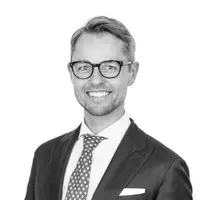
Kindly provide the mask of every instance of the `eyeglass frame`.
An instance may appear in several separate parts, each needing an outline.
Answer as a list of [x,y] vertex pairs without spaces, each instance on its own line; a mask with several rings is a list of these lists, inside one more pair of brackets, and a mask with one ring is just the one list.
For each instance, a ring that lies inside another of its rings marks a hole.
[[[105,60],[97,64],[94,64],[88,61],[82,60],[78,60],[80,61],[73,61],[68,63],[68,66],[70,66],[74,75],[79,79],[87,79],[91,77],[93,74],[95,66],[96,68],[97,66],[98,70],[102,77],[109,79],[117,78],[116,77],[120,74],[122,66],[127,65],[133,64],[136,62],[128,61],[110,60]],[[102,74],[100,68],[101,64],[105,62],[113,62],[111,61],[117,62],[119,65],[120,66],[119,71],[117,75],[113,77],[107,77]],[[82,62],[90,64],[92,67],[92,71],[90,76],[86,78],[81,78],[76,75],[74,71],[73,65],[77,63],[80,63],[78,62]]]

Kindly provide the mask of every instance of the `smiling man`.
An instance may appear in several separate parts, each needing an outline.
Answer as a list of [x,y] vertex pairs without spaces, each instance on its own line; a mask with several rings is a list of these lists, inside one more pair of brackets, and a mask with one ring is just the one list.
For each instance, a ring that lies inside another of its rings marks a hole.
[[68,65],[68,67],[76,98],[79,103],[84,109],[84,114],[82,123],[74,130],[68,133],[53,139],[41,145],[35,152],[32,168],[25,199],[30,200],[111,200],[117,199],[126,200],[142,199],[163,200],[192,200],[192,188],[189,177],[189,172],[187,164],[181,157],[158,141],[142,131],[128,115],[124,108],[124,104],[127,92],[127,88],[134,83],[138,70],[139,64],[135,60],[135,41],[125,26],[120,22],[114,19],[101,16],[92,19],[83,27],[77,30],[73,35],[71,41],[71,61]]

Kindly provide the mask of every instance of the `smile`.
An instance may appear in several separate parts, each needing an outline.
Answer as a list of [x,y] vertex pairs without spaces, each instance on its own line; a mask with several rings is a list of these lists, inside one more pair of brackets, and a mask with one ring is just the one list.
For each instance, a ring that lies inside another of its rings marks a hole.
[[102,97],[106,96],[112,92],[104,91],[93,92],[95,91],[92,92],[87,92],[88,95],[92,97]]

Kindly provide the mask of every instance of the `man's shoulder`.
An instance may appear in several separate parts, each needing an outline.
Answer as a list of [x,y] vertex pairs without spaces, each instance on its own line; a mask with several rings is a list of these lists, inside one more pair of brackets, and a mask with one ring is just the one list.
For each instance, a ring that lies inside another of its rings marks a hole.
[[68,138],[73,135],[76,130],[76,129],[73,130],[64,134],[60,135],[45,142],[38,146],[36,150],[35,149],[35,154],[41,154],[46,153],[51,151],[52,149],[57,147],[58,148],[62,146],[63,143],[64,145],[64,141]]
[[146,139],[146,143],[147,147],[148,148],[152,149],[151,153],[148,159],[147,166],[148,168],[152,167],[163,174],[166,173],[167,170],[170,169],[170,166],[174,166],[173,167],[185,169],[185,170],[189,175],[189,171],[186,160],[183,158],[177,153],[169,147],[164,144],[150,135],[138,128],[139,133],[144,135]]
[[165,161],[169,161],[173,162],[175,160],[179,158],[180,159],[182,159],[180,155],[178,154],[173,150],[169,147],[164,144],[163,143],[152,136],[146,133],[142,130],[139,127],[138,129],[141,134],[145,134],[146,135],[147,145],[149,147],[153,149],[153,154],[155,157],[156,158],[161,161],[161,160]]

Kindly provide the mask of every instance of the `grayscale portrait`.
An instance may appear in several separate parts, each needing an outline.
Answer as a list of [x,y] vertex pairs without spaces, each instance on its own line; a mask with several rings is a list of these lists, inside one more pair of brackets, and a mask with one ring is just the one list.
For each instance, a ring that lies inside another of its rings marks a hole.
[[[159,141],[137,124],[135,117],[128,114],[129,107],[125,108],[125,101],[129,92],[128,88],[132,88],[137,80],[137,76],[140,72],[139,60],[137,60],[136,51],[136,42],[132,34],[122,22],[108,16],[95,16],[87,21],[85,25],[74,32],[71,38],[70,59],[66,67],[74,92],[67,95],[74,95],[78,103],[83,108],[83,117],[78,126],[69,132],[56,137],[40,145],[35,151],[30,175],[24,200],[143,200],[192,200],[192,188],[190,177],[189,168],[184,158],[161,141]],[[77,116],[72,114],[72,118]]]

